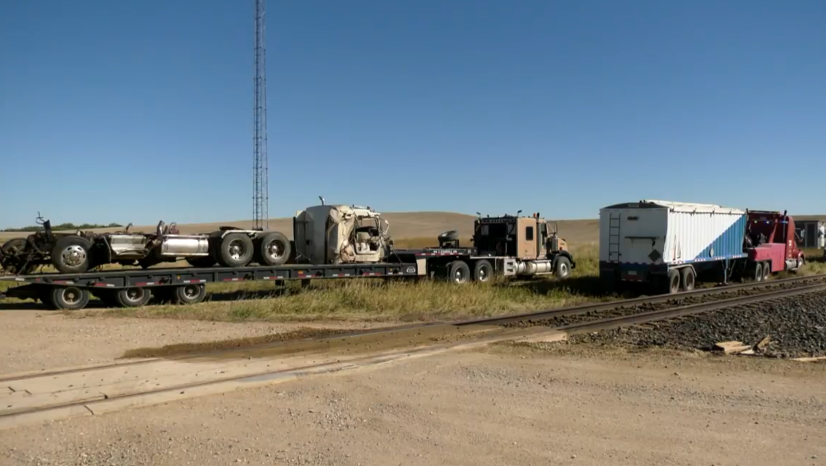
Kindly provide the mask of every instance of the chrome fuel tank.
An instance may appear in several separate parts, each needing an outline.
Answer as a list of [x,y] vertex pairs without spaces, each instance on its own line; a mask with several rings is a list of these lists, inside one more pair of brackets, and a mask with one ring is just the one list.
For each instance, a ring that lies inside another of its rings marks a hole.
[[113,257],[122,257],[136,254],[142,256],[145,251],[147,239],[144,235],[122,234],[113,234],[108,236],[108,240]]
[[206,236],[194,235],[168,235],[163,238],[163,242],[161,246],[161,256],[181,257],[198,256],[205,256],[209,255],[208,239]]

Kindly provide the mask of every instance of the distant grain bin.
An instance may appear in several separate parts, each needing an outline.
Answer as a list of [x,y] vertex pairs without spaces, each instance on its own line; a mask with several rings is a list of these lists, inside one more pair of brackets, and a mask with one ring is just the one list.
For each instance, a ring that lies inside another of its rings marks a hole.
[[799,247],[806,249],[822,249],[826,248],[826,222],[819,220],[798,220],[796,223],[796,232],[799,238]]

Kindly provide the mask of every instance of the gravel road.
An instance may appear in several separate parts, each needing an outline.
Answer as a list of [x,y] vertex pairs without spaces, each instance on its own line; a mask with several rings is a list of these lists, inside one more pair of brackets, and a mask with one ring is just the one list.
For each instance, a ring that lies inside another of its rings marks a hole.
[[450,353],[389,366],[379,370],[320,377],[275,386],[66,421],[5,431],[0,436],[0,465],[110,465],[207,466],[236,464],[281,465],[554,465],[807,465],[824,464],[826,445],[821,441],[826,424],[822,386],[826,379],[826,366],[765,359],[716,358],[647,352],[636,354],[587,349],[578,344],[563,354],[541,346],[502,346],[484,352]]
[[776,357],[826,356],[826,292],[820,292],[698,315],[677,320],[650,324],[656,328],[643,328],[633,327],[571,337],[569,343],[583,342],[612,345],[622,344],[643,347],[654,346],[681,349],[710,349],[716,342],[736,340],[753,346],[769,335],[771,342],[763,351],[766,355]]

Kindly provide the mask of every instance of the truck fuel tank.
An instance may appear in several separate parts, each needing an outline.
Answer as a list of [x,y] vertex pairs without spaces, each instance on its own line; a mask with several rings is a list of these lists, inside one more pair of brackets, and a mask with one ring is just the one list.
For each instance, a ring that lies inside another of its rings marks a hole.
[[547,274],[552,272],[553,268],[553,264],[551,260],[535,260],[533,261],[524,261],[517,263],[516,270],[516,275],[528,275]]
[[205,256],[209,255],[208,237],[199,235],[167,235],[163,240],[160,251],[162,256],[171,256],[175,257],[188,256]]

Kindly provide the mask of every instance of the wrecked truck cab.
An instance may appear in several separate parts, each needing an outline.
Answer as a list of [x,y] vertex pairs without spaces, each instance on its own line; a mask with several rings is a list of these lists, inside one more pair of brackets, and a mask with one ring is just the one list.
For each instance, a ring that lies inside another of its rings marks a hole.
[[318,205],[296,212],[293,222],[294,240],[297,262],[320,264],[366,263],[379,263],[387,258],[391,239],[389,233],[389,223],[377,212],[368,207],[340,205]]

